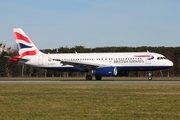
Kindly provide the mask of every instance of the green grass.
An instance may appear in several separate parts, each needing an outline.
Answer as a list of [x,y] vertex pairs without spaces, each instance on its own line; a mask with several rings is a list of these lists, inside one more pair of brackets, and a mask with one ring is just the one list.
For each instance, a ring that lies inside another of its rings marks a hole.
[[144,120],[152,120],[157,119],[162,120],[167,119],[176,120],[180,119],[180,84],[119,84],[109,83],[111,84],[103,83],[104,84],[98,83],[57,83],[0,83],[0,119],[5,120],[34,119],[42,120],[47,119],[51,120],[58,119],[56,120],[64,119],[69,120],[73,119],[82,120],[93,120],[97,119],[104,120],[116,120],[123,119],[127,120],[131,119]]

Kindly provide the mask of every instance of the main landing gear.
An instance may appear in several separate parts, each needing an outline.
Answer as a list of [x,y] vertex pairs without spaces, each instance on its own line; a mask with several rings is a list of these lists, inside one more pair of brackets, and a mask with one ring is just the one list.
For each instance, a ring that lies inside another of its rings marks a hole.
[[97,80],[101,80],[102,78],[102,76],[100,76],[96,75],[95,78]]
[[[86,80],[92,80],[92,75],[95,73],[94,70],[90,69],[87,75],[86,76]],[[97,80],[101,80],[102,78],[102,76],[96,75],[95,76],[96,81]]]
[[92,80],[92,75],[87,75],[86,78],[86,80]]
[[152,73],[149,71],[147,72],[148,80],[152,80]]
[[[86,78],[86,80],[92,80],[92,75],[87,75]],[[97,76],[96,74],[95,79],[97,80],[101,80],[102,78],[102,76]]]

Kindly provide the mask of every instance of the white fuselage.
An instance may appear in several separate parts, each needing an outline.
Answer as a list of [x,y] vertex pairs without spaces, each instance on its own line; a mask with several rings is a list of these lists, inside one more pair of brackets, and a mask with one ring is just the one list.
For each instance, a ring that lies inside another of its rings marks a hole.
[[[98,67],[113,66],[117,68],[119,70],[131,70],[129,71],[136,70],[158,70],[165,69],[169,68],[173,66],[173,63],[162,55],[157,53],[145,52],[126,52],[122,53],[79,53],[59,54],[38,54],[34,56],[27,56],[23,57],[30,60],[28,61],[23,63],[25,64],[34,66],[42,68],[53,69],[63,71],[69,71],[67,70],[76,71],[82,71],[79,69],[77,69],[78,65],[64,64],[59,61],[54,60],[54,59],[58,59],[63,61],[67,61],[78,62],[87,65],[85,64],[97,65]],[[21,62],[22,64],[22,61],[18,61]]]

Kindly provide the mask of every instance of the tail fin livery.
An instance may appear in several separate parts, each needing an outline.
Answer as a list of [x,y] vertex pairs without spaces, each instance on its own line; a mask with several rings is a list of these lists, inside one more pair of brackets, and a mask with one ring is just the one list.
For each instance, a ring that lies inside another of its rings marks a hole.
[[41,53],[38,49],[29,38],[24,32],[21,28],[15,28],[13,29],[17,45],[18,45],[19,51],[18,50],[19,54],[19,55],[21,58],[25,56],[31,56]]

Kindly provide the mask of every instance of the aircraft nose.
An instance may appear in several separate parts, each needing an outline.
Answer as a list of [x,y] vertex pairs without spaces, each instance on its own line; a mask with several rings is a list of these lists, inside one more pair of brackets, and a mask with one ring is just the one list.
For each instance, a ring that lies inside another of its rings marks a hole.
[[172,67],[173,66],[173,62],[169,60],[168,65]]

